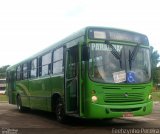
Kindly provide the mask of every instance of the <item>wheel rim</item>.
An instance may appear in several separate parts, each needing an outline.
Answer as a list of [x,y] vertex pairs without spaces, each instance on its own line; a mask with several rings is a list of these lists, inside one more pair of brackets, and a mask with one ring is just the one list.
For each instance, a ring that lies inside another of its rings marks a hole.
[[58,121],[62,121],[64,117],[64,113],[63,106],[62,104],[58,104],[57,109],[56,116],[57,114],[57,119]]
[[21,109],[19,103],[17,107],[18,107],[18,111],[19,110]]
[[18,95],[17,100],[17,104],[18,110],[21,110],[21,101]]

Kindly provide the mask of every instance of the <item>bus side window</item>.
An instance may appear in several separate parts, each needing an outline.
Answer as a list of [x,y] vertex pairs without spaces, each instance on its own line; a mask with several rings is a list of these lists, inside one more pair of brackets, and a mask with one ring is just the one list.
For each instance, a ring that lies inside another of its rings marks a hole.
[[38,74],[40,76],[42,76],[42,56],[41,56],[38,61],[39,61],[38,67],[39,65]]
[[27,64],[27,77],[30,78],[31,78],[31,64],[30,60]]
[[37,77],[37,58],[31,61],[31,76],[29,77],[33,78]]
[[54,51],[53,56],[53,74],[56,74],[64,72],[63,71],[63,47],[60,48]]
[[42,69],[42,76],[49,75],[51,72],[51,66],[50,68],[51,64],[51,55],[53,54],[50,53],[48,53],[43,56],[42,57],[42,63],[41,61]]
[[21,66],[20,64],[17,68],[16,73],[16,80],[21,80]]
[[23,80],[28,78],[28,70],[27,72],[28,68],[28,64],[26,63],[23,64],[22,72],[22,76]]

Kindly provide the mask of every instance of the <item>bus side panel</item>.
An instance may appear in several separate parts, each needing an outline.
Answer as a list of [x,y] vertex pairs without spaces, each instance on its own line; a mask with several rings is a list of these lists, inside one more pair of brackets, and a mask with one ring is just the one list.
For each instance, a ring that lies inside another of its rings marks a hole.
[[29,98],[30,92],[29,94],[29,89],[28,80],[21,80],[23,81],[16,82],[16,90],[18,90],[17,94],[20,94],[21,100],[22,102],[22,106],[26,107],[30,107],[30,103],[28,102],[30,102]]
[[46,103],[47,105],[46,100],[46,86],[44,81],[46,80],[42,79],[32,79],[34,80],[30,80],[29,83],[30,99],[30,106],[33,110],[34,109],[46,110]]
[[[60,75],[54,76],[53,75],[51,79],[52,91],[52,95],[57,94],[59,94],[62,98],[63,100],[64,94],[64,75],[62,74]],[[51,103],[51,101],[47,103],[50,104],[48,105],[50,110],[52,109],[52,108],[51,104],[48,103]]]

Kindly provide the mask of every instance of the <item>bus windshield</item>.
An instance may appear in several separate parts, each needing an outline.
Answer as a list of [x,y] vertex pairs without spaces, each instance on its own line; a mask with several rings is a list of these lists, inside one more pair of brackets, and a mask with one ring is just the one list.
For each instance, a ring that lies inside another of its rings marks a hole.
[[[90,49],[89,68],[89,75],[92,80],[97,82],[106,83],[136,83],[136,84],[140,83],[144,83],[149,81],[151,77],[151,71],[149,53],[149,49],[144,47],[140,47],[136,49],[137,53],[133,52],[135,51],[136,44],[132,46],[119,44],[112,44],[100,43],[96,42],[98,43],[90,43],[89,45]],[[134,58],[131,59],[131,58],[133,54],[134,53]]]

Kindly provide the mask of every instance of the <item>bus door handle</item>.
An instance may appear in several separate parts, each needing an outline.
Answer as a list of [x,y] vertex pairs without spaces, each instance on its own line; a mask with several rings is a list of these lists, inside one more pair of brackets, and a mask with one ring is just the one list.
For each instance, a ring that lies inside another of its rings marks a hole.
[[69,85],[68,83],[67,87],[71,85],[73,81],[76,81],[76,85],[77,83],[78,78],[77,77],[73,77],[75,78],[66,79],[66,83],[69,82]]
[[76,82],[78,78],[76,77],[78,76],[72,78],[66,79],[67,83],[68,81],[72,81],[76,80]]

